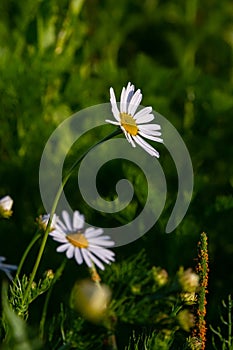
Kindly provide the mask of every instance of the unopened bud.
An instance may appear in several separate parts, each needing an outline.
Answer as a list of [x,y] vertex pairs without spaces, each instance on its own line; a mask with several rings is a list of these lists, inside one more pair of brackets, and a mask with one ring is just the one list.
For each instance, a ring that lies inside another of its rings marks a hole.
[[153,266],[152,269],[153,277],[157,285],[161,287],[167,283],[168,281],[168,274],[166,270],[159,267],[157,267]]
[[181,267],[178,273],[179,278],[179,282],[181,286],[183,291],[192,293],[196,291],[199,285],[199,276],[195,273],[193,272],[191,268],[188,268],[188,269],[184,271]]
[[89,280],[85,280],[76,283],[72,291],[71,298],[71,305],[78,311],[83,315],[83,317],[93,322],[98,322],[102,320],[105,314],[110,300],[111,294],[109,287],[103,284],[97,284]]
[[46,278],[51,279],[55,278],[54,277],[54,273],[52,269],[50,269],[46,271]]
[[189,310],[185,309],[181,311],[180,311],[177,316],[177,319],[182,329],[183,329],[188,332],[194,327],[195,323],[195,318],[193,314]]

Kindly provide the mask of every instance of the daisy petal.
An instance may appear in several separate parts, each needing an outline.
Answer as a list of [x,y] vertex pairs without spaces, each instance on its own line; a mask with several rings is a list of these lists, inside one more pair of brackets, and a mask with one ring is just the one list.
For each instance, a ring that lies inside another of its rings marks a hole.
[[149,107],[145,107],[140,110],[134,115],[134,119],[136,120],[142,116],[149,114],[151,114],[152,110],[152,107],[148,106]]
[[[96,252],[92,252],[92,253],[89,251],[89,254],[93,254],[92,255],[93,257],[98,259],[107,264],[110,264],[111,263],[111,259],[109,259],[102,255],[98,255],[98,252],[96,255]],[[92,258],[93,262],[95,262],[94,258],[93,260]]]
[[94,244],[108,247],[114,246],[116,244],[112,241],[108,241],[103,239],[94,238],[93,238],[89,239],[90,246],[91,245],[96,245]]
[[1,256],[0,259],[0,270],[4,272],[10,280],[13,280],[13,275],[12,277],[11,272],[17,270],[18,267],[15,265],[6,264],[3,262],[7,259],[6,258]]
[[82,256],[79,248],[75,248],[74,253],[75,259],[78,264],[82,264],[83,260],[83,257]]
[[56,224],[55,223],[55,228],[62,232],[67,232],[67,228],[62,221],[58,218]]
[[130,142],[128,135],[129,135],[124,128],[125,127],[120,126],[128,142]]
[[135,136],[134,139],[136,143],[137,141],[138,145],[139,145],[151,155],[156,157],[159,158],[159,154],[158,151],[157,151],[150,145],[139,136]]
[[128,113],[132,116],[134,116],[134,114],[140,104],[142,99],[142,95],[140,89],[138,89],[133,96],[130,102],[128,109]]
[[146,114],[142,116],[137,118],[137,124],[147,123],[151,122],[154,118],[154,115],[152,114]]
[[158,130],[161,130],[161,126],[157,124],[140,124],[138,127],[140,131],[142,131],[152,135],[155,135],[160,136],[161,134],[162,133]]
[[134,90],[130,90],[127,95],[127,101],[126,102],[128,106],[131,102],[131,100],[134,94]]
[[97,266],[102,270],[104,270],[104,266],[93,254],[89,251],[88,253],[89,257],[93,263]]
[[2,269],[3,273],[4,271],[5,273],[9,279],[9,280],[13,280],[13,278],[9,270],[5,269]]
[[58,252],[63,252],[67,250],[70,246],[70,243],[65,243],[67,244],[64,244],[60,246],[55,250]]
[[130,102],[132,95],[134,91],[134,85],[130,85],[132,84],[129,82],[126,89],[123,87],[120,100],[120,112],[123,113],[127,113],[127,107]]
[[126,90],[124,86],[122,89],[120,100],[120,111],[121,113],[125,111],[126,102],[125,91]]
[[99,236],[103,233],[103,229],[99,228],[101,229],[95,229],[92,227],[90,227],[86,229],[84,234],[86,238],[90,239],[90,238],[94,237],[98,237]]
[[56,237],[61,236],[62,237],[66,237],[66,233],[64,233],[64,232],[57,229],[54,230],[49,233],[50,236],[55,236]]
[[129,104],[134,93],[134,90],[135,88],[133,84],[130,83],[132,82],[128,82],[126,89],[126,93],[127,97],[126,103],[127,103]]
[[74,211],[73,218],[73,228],[76,230],[82,229],[84,226],[85,219],[83,214],[82,216],[79,212],[80,211]]
[[114,259],[115,253],[112,251],[108,249],[98,246],[91,246],[90,244],[90,248],[89,250],[93,253],[98,256],[103,256],[103,257],[114,261]]
[[63,209],[62,214],[65,224],[69,231],[72,231],[71,221],[69,213],[65,210],[64,211]]
[[120,124],[121,123],[109,120],[104,120],[107,122],[111,124],[119,126]]
[[141,131],[139,131],[139,134],[144,137],[153,141],[154,141],[158,142],[163,143],[163,140],[161,138],[149,135]]
[[129,134],[128,133],[128,137],[130,144],[131,142],[132,147],[134,147],[135,149],[136,145],[133,140],[133,137]]
[[131,135],[127,132],[126,131],[122,126],[121,128],[128,142],[131,143],[132,146],[135,147],[135,145],[133,141],[132,142],[132,138]]
[[70,245],[66,252],[66,255],[68,259],[72,258],[74,255],[75,247],[72,245]]
[[5,267],[9,270],[13,269],[11,270],[17,270],[18,266],[16,265],[5,264]]
[[117,106],[115,94],[113,89],[111,86],[110,91],[110,101],[112,108],[112,112],[114,116],[117,121],[120,121],[120,113]]
[[92,263],[90,259],[88,254],[88,250],[87,250],[83,248],[81,248],[81,252],[86,264],[87,264],[87,266],[91,268],[92,267]]
[[53,240],[58,242],[61,243],[67,243],[67,239],[66,239],[64,235],[64,237],[60,235],[58,236],[53,235]]

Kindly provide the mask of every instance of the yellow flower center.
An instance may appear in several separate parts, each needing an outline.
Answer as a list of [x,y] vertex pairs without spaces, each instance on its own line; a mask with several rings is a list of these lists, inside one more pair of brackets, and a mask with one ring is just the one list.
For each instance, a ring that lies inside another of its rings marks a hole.
[[83,234],[79,232],[77,232],[75,233],[67,234],[67,240],[74,246],[80,248],[87,248],[88,246],[89,245],[87,240]]
[[138,132],[138,128],[136,122],[131,115],[130,115],[126,113],[120,113],[121,123],[122,127],[130,134],[134,136],[136,136]]

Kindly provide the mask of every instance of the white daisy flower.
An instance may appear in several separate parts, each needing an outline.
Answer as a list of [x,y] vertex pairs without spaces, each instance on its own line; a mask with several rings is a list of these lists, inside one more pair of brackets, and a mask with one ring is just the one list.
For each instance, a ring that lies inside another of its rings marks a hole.
[[85,220],[84,215],[82,215],[77,211],[74,212],[72,221],[67,211],[62,211],[63,223],[59,218],[55,225],[55,229],[50,234],[54,240],[62,244],[57,248],[57,252],[66,252],[66,255],[69,259],[74,257],[78,264],[86,263],[90,269],[94,264],[104,271],[104,266],[102,262],[109,264],[114,260],[114,252],[106,248],[114,246],[115,242],[111,241],[109,236],[102,235],[104,229],[91,227],[84,229]]
[[110,100],[112,107],[112,111],[114,118],[115,116],[116,121],[106,120],[106,122],[116,125],[120,126],[120,127],[124,133],[126,138],[133,147],[136,147],[136,143],[152,156],[159,158],[159,153],[149,143],[144,140],[144,138],[154,141],[162,143],[164,141],[160,138],[161,132],[160,133],[161,126],[157,124],[147,124],[154,119],[154,115],[152,113],[152,107],[146,107],[136,112],[140,104],[142,99],[142,95],[140,89],[139,89],[134,93],[135,87],[129,82],[126,88],[124,86],[121,93],[120,102],[120,110],[118,108],[114,91],[112,87],[110,89]]
[[9,196],[8,195],[0,199],[0,216],[1,216],[5,218],[9,218],[12,214],[12,209],[11,211],[13,204],[13,199]]
[[6,264],[3,262],[7,259],[5,257],[1,256],[0,257],[0,270],[2,270],[7,276],[11,281],[13,278],[11,274],[11,271],[13,271],[17,270],[17,266],[15,265]]

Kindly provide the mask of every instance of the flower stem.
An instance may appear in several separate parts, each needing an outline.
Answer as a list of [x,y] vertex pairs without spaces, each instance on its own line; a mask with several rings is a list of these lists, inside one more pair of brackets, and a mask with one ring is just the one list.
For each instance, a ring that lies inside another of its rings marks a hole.
[[27,247],[22,257],[18,266],[18,267],[15,278],[17,278],[19,275],[21,271],[23,265],[29,252],[33,246],[40,237],[42,235],[39,233],[37,233]]
[[45,301],[42,312],[42,315],[40,323],[40,336],[43,341],[44,335],[44,330],[45,322],[47,314],[48,305],[51,295],[53,288],[53,287],[62,274],[63,271],[65,267],[67,261],[65,258],[62,263],[58,269],[57,270],[54,276],[53,282],[47,293]]
[[[106,320],[105,318],[104,324],[108,331],[106,342],[108,346],[109,349],[114,350],[118,350],[116,339],[116,337],[114,331],[115,322],[116,322],[115,318],[110,315],[107,315]],[[90,269],[91,279],[96,285],[100,290],[102,287],[100,281],[101,283],[101,279],[98,273],[94,264],[95,263],[92,263],[92,267]]]
[[228,343],[229,349],[232,349],[232,339],[233,341],[232,334],[232,305],[233,307],[232,303],[231,294],[229,294],[228,297]]
[[101,279],[99,275],[93,262],[92,261],[92,266],[89,270],[91,275],[91,280],[96,284],[98,288],[101,288],[100,283]]
[[57,192],[53,203],[48,222],[43,238],[41,244],[37,257],[36,261],[31,274],[30,277],[24,296],[23,301],[24,302],[26,301],[36,274],[43,254],[47,240],[50,230],[51,223],[61,195],[64,187],[71,175],[74,170],[89,152],[98,145],[120,134],[121,133],[121,129],[119,128],[113,132],[102,139],[92,146],[81,156],[74,163],[69,170],[67,174],[62,181]]

